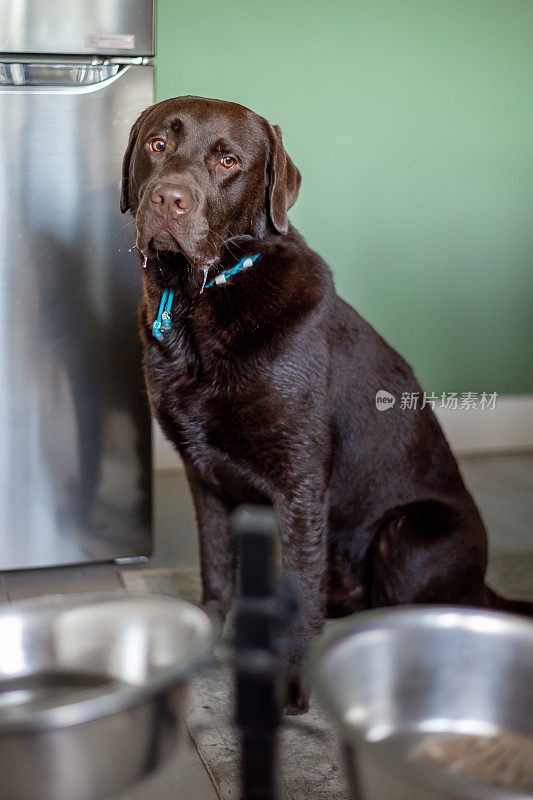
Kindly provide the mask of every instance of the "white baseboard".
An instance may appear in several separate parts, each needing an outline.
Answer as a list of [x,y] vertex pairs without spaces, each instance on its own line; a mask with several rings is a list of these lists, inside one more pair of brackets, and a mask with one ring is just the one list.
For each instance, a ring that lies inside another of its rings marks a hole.
[[[436,414],[453,450],[460,454],[480,454],[484,453],[526,450],[533,450],[533,395],[509,395],[498,397],[494,409],[464,409],[450,410],[436,408]],[[153,453],[155,470],[181,470],[183,466],[178,454],[164,437],[155,421],[153,427]]]
[[503,395],[497,397],[494,409],[464,409],[450,410],[436,408],[436,414],[453,450],[461,454],[479,454],[483,453],[528,450],[533,449],[533,395]]
[[183,463],[178,453],[170,443],[164,436],[159,426],[155,420],[152,420],[152,447],[153,467],[154,471],[179,470],[183,470]]

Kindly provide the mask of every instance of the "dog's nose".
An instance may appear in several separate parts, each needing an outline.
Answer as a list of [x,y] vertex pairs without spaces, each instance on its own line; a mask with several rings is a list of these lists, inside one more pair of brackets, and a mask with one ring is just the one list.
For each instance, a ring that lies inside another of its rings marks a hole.
[[192,206],[192,197],[189,191],[183,187],[171,184],[164,183],[156,185],[152,192],[151,199],[155,211],[162,216],[169,217],[178,217],[189,212]]

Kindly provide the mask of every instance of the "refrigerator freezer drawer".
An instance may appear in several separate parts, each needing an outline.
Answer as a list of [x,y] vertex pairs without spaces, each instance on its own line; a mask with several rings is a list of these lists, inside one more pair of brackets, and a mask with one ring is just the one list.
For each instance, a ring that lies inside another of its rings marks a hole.
[[0,0],[0,53],[69,54],[98,54],[130,56],[153,55],[155,51],[154,24],[155,0],[45,0]]
[[150,551],[151,475],[149,411],[143,384],[140,344],[137,329],[137,307],[141,292],[141,275],[133,247],[132,223],[119,213],[120,164],[132,122],[153,99],[153,70],[151,66],[124,66],[110,75],[102,73],[94,84],[70,82],[51,68],[49,81],[41,69],[38,85],[23,82],[24,70],[15,71],[19,83],[0,86],[0,313],[3,324],[0,352],[0,570],[148,555]]

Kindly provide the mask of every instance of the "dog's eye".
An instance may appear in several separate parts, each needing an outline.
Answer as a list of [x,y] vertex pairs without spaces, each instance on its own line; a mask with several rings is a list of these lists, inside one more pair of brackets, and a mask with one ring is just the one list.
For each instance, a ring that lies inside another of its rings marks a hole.
[[150,140],[149,145],[150,149],[154,152],[161,152],[165,150],[166,144],[164,140],[162,139],[155,139],[151,141]]
[[235,166],[237,162],[235,158],[231,156],[225,156],[220,160],[220,164],[226,169],[230,169]]

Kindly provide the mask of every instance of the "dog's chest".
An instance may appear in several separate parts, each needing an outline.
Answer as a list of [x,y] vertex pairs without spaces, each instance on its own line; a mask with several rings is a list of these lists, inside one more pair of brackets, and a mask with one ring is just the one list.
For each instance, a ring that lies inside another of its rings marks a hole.
[[149,345],[146,355],[146,379],[153,410],[167,437],[176,444],[182,455],[207,479],[223,475],[225,484],[232,475],[235,483],[244,481],[263,492],[267,478],[272,473],[272,466],[267,462],[278,447],[275,438],[278,413],[275,401],[264,382],[250,381],[238,367],[221,362],[216,368],[202,364],[197,355],[176,338],[172,346],[164,349]]

